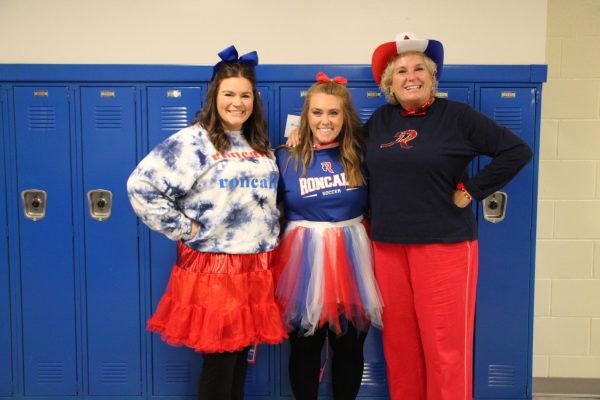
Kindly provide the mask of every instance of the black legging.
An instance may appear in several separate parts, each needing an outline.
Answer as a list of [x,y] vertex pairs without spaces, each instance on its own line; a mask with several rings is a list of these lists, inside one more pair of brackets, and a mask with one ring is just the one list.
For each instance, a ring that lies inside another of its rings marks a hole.
[[291,385],[295,398],[299,400],[315,400],[318,396],[320,366],[321,368],[321,351],[327,334],[333,353],[331,363],[332,382],[334,399],[339,400],[348,400],[355,399],[359,390],[362,379],[364,364],[363,347],[367,332],[359,332],[348,322],[347,330],[344,335],[338,336],[326,325],[316,331],[314,335],[306,337],[296,331],[289,333],[291,349],[289,364],[289,373]]
[[249,347],[237,352],[210,353],[203,354],[203,366],[198,385],[198,400],[243,400],[244,396],[244,385],[248,363],[247,358]]

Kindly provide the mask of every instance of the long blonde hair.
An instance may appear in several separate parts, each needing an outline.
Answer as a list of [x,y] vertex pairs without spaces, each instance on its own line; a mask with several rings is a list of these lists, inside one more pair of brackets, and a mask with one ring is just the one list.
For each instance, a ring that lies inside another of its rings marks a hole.
[[288,148],[292,156],[288,159],[288,163],[293,157],[295,170],[298,171],[299,162],[302,162],[302,178],[306,175],[307,166],[312,163],[314,156],[313,143],[313,137],[308,120],[308,115],[312,96],[319,93],[337,96],[342,101],[343,121],[343,127],[337,138],[339,144],[341,160],[348,184],[352,187],[357,187],[365,184],[366,182],[361,170],[363,160],[362,143],[362,132],[360,120],[352,104],[350,93],[344,85],[332,81],[324,83],[320,82],[314,83],[307,92],[300,120],[299,134],[300,142],[295,148]]

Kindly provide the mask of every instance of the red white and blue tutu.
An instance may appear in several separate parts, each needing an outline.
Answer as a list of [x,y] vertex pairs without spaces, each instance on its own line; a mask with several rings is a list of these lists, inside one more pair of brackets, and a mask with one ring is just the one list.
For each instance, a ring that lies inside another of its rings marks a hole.
[[162,339],[172,345],[189,347],[201,352],[213,353],[238,351],[250,345],[261,343],[277,344],[282,342],[287,336],[274,295],[274,284],[271,266],[274,252],[266,252],[255,254],[202,253],[178,242],[178,256],[172,271],[168,286],[147,326],[149,330],[160,334]]
[[371,243],[362,216],[351,220],[336,222],[304,221],[289,221],[278,249],[277,265],[274,271],[276,282],[275,294],[282,310],[282,317],[289,330],[299,329],[307,335],[313,334],[315,330],[327,323],[332,330],[341,335],[344,329],[340,320],[345,318],[360,330],[365,330],[371,325],[382,328],[381,315],[383,303],[374,275]]

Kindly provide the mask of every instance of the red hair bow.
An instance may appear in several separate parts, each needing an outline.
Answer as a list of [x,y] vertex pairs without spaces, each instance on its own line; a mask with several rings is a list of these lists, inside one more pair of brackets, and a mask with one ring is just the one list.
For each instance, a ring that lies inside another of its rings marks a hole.
[[329,78],[326,74],[322,72],[318,72],[316,76],[316,81],[320,83],[328,83],[332,81],[339,84],[343,85],[347,84],[348,80],[345,78],[340,76],[336,76],[333,78]]

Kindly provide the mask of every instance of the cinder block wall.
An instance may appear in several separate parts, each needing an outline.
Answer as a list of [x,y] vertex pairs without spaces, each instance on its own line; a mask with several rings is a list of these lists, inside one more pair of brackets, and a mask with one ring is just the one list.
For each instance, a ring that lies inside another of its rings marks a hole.
[[546,49],[546,61],[549,67],[548,81],[543,90],[540,155],[537,245],[533,376],[539,377],[600,378],[600,0],[549,0]]

